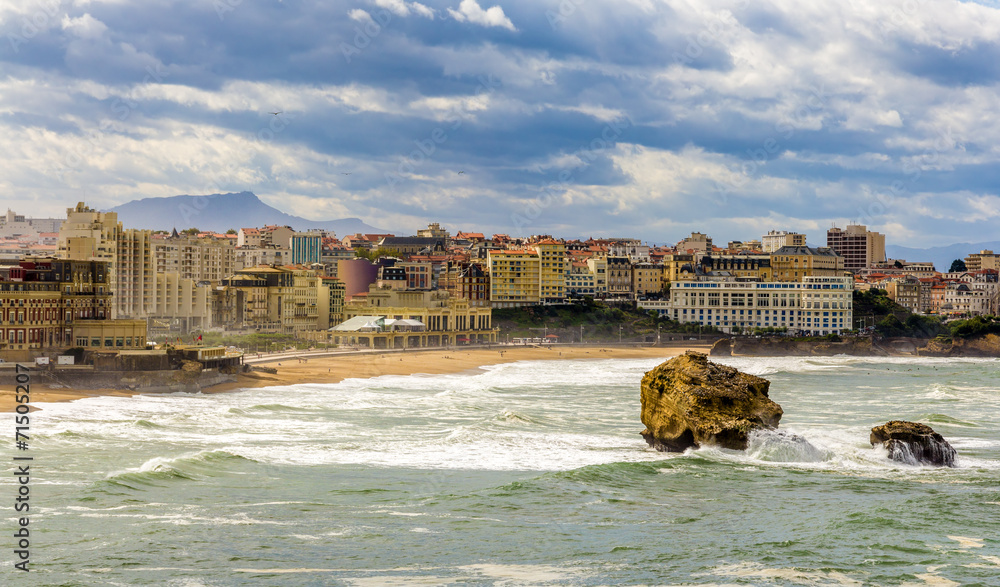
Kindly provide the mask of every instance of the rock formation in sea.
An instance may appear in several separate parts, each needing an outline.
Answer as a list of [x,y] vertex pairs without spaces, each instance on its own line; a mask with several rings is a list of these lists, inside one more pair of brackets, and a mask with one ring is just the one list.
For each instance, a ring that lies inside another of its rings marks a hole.
[[956,451],[941,435],[925,424],[894,420],[871,429],[870,440],[872,446],[882,444],[888,451],[889,458],[895,461],[912,465],[923,464],[952,467],[954,466]]
[[731,449],[746,450],[749,432],[759,428],[775,429],[783,413],[782,407],[768,398],[769,380],[740,372],[734,368],[709,362],[706,354],[689,351],[684,354],[670,359],[644,375],[641,385],[641,421],[647,428],[641,433],[651,447],[665,451],[683,451],[690,447],[712,444]]

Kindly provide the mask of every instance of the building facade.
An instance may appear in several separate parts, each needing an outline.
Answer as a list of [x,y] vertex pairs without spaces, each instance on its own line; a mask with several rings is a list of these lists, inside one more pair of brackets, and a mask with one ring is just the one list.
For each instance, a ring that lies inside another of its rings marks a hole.
[[771,274],[774,281],[796,283],[800,282],[803,277],[816,276],[836,277],[845,275],[845,259],[829,248],[817,248],[801,246],[786,246],[772,253],[770,257]]
[[378,290],[374,288],[366,295],[344,305],[345,322],[360,316],[397,320],[403,320],[421,324],[418,330],[396,331],[382,329],[345,331],[335,329],[331,334],[331,340],[334,344],[357,345],[375,348],[409,348],[463,344],[496,342],[497,331],[492,328],[490,307],[473,307],[468,300],[451,298],[447,291],[406,291]]
[[535,244],[535,249],[539,257],[539,300],[544,303],[559,303],[565,301],[566,295],[566,250],[564,244],[552,239],[545,239]]
[[807,246],[805,234],[782,231],[769,231],[767,235],[762,236],[761,241],[762,252],[767,253],[772,253],[785,246]]
[[538,304],[540,300],[540,290],[539,285],[541,260],[536,251],[524,249],[509,249],[511,250],[488,251],[487,262],[489,267],[490,291],[490,300],[493,308],[504,308]]
[[662,313],[666,312],[673,319],[682,323],[695,323],[714,327],[726,333],[744,332],[759,328],[775,328],[812,335],[836,334],[853,328],[852,298],[853,294],[853,279],[848,277],[830,277],[806,276],[800,283],[716,281],[682,281],[672,285],[669,308],[657,308]]
[[0,269],[0,351],[38,351],[50,349],[64,349],[72,346],[93,347],[109,350],[145,348],[146,329],[143,321],[117,320],[111,319],[113,290],[109,277],[109,263],[104,261],[74,260],[50,258],[26,258],[17,265]]
[[885,235],[877,232],[869,231],[865,225],[849,225],[842,229],[834,227],[827,231],[827,246],[844,258],[844,269],[853,272],[858,272],[875,264],[886,260],[885,243]]

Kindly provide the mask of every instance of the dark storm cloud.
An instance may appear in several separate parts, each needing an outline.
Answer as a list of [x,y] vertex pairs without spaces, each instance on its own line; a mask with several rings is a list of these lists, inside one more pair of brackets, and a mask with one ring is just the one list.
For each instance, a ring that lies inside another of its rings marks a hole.
[[[315,201],[315,214],[392,215],[391,222],[416,225],[428,220],[475,221],[486,231],[502,228],[553,181],[571,205],[551,204],[531,224],[535,228],[579,226],[578,234],[596,233],[609,222],[621,224],[609,232],[644,236],[643,221],[658,235],[669,226],[688,227],[699,220],[731,230],[759,231],[745,219],[790,218],[819,225],[854,216],[867,195],[904,181],[897,203],[922,193],[943,194],[919,206],[897,206],[870,224],[904,223],[928,231],[944,212],[946,194],[996,194],[998,127],[982,121],[1000,74],[1000,49],[979,22],[998,22],[996,11],[962,12],[924,3],[917,12],[898,2],[854,14],[850,6],[800,5],[787,1],[714,3],[551,1],[477,2],[482,11],[498,4],[505,21],[458,20],[459,0],[422,2],[433,14],[411,2],[306,0],[190,2],[163,1],[66,3],[29,37],[22,36],[22,12],[0,21],[0,65],[8,78],[0,90],[0,124],[11,142],[37,140],[48,158],[12,161],[7,185],[35,191],[32,180],[66,166],[63,152],[92,153],[100,165],[85,161],[66,174],[113,201],[145,196],[101,187],[162,183],[163,172],[143,174],[143,166],[176,170],[176,193],[193,193],[207,182],[205,169],[224,168],[234,178]],[[271,110],[284,111],[288,124],[266,134]],[[944,37],[931,39],[914,32],[933,23]],[[957,135],[945,148],[931,146],[936,133]],[[915,158],[926,168],[916,180],[905,165]],[[753,238],[753,232],[721,238]]]

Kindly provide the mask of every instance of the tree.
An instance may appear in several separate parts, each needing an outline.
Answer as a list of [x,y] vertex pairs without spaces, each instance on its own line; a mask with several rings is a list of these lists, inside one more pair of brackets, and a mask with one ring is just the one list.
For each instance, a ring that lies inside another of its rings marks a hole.
[[894,265],[894,268],[899,269],[903,269],[904,267],[902,263],[898,260],[896,260],[893,265]]
[[237,234],[237,230],[231,228],[227,230],[225,234]]
[[963,272],[967,271],[967,267],[964,261],[960,259],[955,259],[952,263],[949,272]]

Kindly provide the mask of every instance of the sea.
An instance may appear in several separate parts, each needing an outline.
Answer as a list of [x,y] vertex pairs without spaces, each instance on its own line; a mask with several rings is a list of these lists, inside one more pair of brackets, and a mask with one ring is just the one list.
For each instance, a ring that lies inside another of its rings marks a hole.
[[[999,586],[1000,573],[1000,361],[993,359],[792,357],[784,358],[725,358],[718,361],[771,380],[770,397],[785,410],[778,432],[757,433],[746,452],[705,447],[677,454],[649,450],[640,433],[640,380],[660,359],[515,362],[452,375],[391,376],[220,393],[95,397],[67,403],[39,404],[31,419],[30,572],[15,570],[16,480],[9,473],[0,480],[0,502],[5,503],[0,583],[7,585],[154,585],[181,586],[275,585],[532,585]],[[870,428],[895,418],[928,423],[958,450],[955,469],[895,463],[869,443]],[[7,462],[21,453],[4,446]]]

